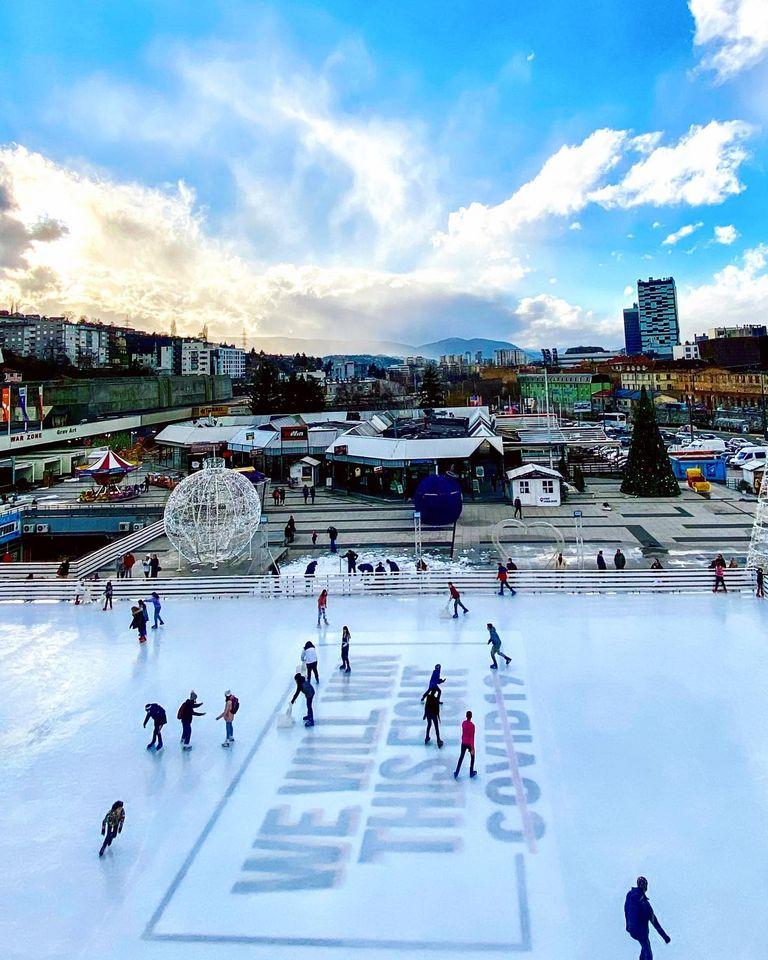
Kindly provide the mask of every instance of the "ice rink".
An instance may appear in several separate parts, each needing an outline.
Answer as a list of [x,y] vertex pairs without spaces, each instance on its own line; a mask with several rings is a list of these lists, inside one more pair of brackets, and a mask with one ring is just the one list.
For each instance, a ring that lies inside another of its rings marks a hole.
[[[0,625],[2,770],[0,785],[0,955],[6,960],[185,960],[245,957],[269,960],[522,956],[540,960],[617,960],[640,952],[624,931],[623,899],[639,872],[650,878],[650,899],[673,941],[668,948],[653,934],[657,957],[756,959],[766,957],[768,854],[768,660],[765,625],[768,607],[750,597],[653,595],[615,597],[466,595],[470,615],[445,620],[440,598],[330,598],[328,629],[316,629],[314,600],[173,601],[163,611],[167,623],[139,648],[125,603],[110,612],[67,604],[3,606]],[[321,643],[315,729],[277,727],[305,640]],[[424,745],[421,695],[436,662],[444,666],[443,750]],[[479,777],[452,779],[464,710],[475,711]],[[176,710],[193,687],[208,714],[194,720],[191,752],[181,753]],[[100,861],[100,820],[118,797],[126,803],[126,829]],[[162,753],[147,752],[144,703],[163,703],[169,719]],[[223,750],[223,693],[229,687],[240,697],[233,747]],[[490,672],[486,622],[496,624],[513,664]],[[341,625],[352,630],[351,675],[338,672]]]

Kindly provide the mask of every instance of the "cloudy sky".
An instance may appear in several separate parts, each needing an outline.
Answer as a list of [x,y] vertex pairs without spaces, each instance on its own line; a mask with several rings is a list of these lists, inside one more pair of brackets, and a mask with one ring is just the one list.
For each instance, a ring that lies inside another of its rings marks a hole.
[[10,0],[0,6],[0,306],[129,322],[144,328],[197,332],[205,321],[216,338],[271,334],[339,339],[372,338],[418,343],[446,336],[491,336],[529,347],[622,343],[621,307],[631,301],[637,277],[674,275],[678,284],[683,332],[768,317],[768,0],[485,0],[359,3],[355,0],[272,4],[209,0],[91,0]]

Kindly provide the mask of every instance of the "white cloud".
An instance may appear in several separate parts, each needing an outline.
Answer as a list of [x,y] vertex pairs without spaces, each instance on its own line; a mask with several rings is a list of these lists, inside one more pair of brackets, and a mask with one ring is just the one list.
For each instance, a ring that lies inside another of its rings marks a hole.
[[596,319],[593,312],[546,293],[535,296],[522,298],[514,311],[519,326],[512,335],[520,346],[530,348],[553,345],[571,344],[588,340],[602,340],[608,343],[619,343],[621,331],[621,320]]
[[681,324],[687,337],[711,327],[726,325],[733,326],[751,323],[768,314],[768,245],[762,244],[746,252],[738,264],[730,264],[714,275],[710,282],[694,287],[683,288],[679,293]]
[[739,233],[733,225],[726,225],[722,226],[714,226],[714,236],[715,242],[724,245],[731,245],[738,239]]
[[703,222],[697,222],[697,223],[685,225],[675,232],[671,233],[662,241],[663,245],[671,246],[676,244],[682,239],[689,236],[695,231],[699,229],[703,226]]
[[632,296],[635,292],[635,290],[632,286],[628,285],[623,289],[623,294],[624,298]]
[[764,0],[689,0],[689,7],[695,22],[694,44],[702,49],[701,67],[705,70],[714,72],[716,80],[721,83],[731,79],[740,72],[757,64],[768,52],[768,11]]
[[526,59],[528,62],[532,62],[535,58],[535,52],[531,51],[527,56]]
[[657,220],[653,222],[652,227],[654,229],[658,229],[662,226],[661,222]]
[[738,177],[739,167],[749,156],[742,143],[754,130],[742,121],[711,122],[704,126],[693,126],[674,146],[658,146],[630,169],[620,182],[595,191],[591,195],[592,200],[606,207],[629,208],[644,204],[659,206],[684,204],[692,206],[720,204],[728,197],[740,193],[744,188]]
[[579,221],[575,221],[570,224],[569,229],[573,231],[578,231],[582,230],[582,226],[580,222]]

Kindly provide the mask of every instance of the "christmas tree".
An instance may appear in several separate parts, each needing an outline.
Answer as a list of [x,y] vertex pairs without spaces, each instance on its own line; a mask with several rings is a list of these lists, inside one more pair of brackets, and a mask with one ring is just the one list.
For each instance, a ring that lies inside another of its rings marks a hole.
[[644,497],[672,497],[680,495],[680,487],[674,474],[656,422],[654,406],[644,386],[634,416],[632,437],[621,489],[623,493]]

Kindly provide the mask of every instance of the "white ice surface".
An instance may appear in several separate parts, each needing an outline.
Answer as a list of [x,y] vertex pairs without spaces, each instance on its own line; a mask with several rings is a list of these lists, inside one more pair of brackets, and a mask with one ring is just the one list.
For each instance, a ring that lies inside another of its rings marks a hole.
[[[500,597],[466,595],[471,614],[457,621],[441,619],[439,598],[330,599],[328,630],[316,630],[314,601],[175,601],[164,612],[168,624],[139,649],[125,603],[111,612],[65,604],[4,606],[0,609],[0,958],[131,960],[218,960],[240,956],[265,960],[525,956],[538,960],[611,960],[638,955],[623,929],[623,896],[639,872],[649,876],[651,900],[673,940],[670,947],[654,942],[656,956],[740,960],[765,957],[768,928],[765,906],[768,795],[766,606],[747,597]],[[304,640],[321,638],[315,730],[275,728]],[[437,661],[445,667],[444,750],[424,746],[418,695]],[[476,713],[479,778],[453,781],[459,719],[468,707]],[[194,721],[192,752],[180,753],[176,709],[193,686],[208,714]],[[102,861],[98,857],[100,819],[117,797],[126,803],[126,828]],[[164,752],[148,754],[143,704],[154,699],[167,707]],[[495,622],[514,664],[498,673],[499,691],[488,668],[485,622]],[[229,686],[241,697],[233,748],[222,750],[223,721],[214,722]],[[341,624],[352,629],[352,675],[344,678],[337,671]],[[525,815],[515,804],[509,768],[516,763],[528,798]],[[307,879],[331,878],[326,887],[264,891],[269,883],[306,885]],[[371,837],[412,848],[371,854]],[[329,789],[301,793],[306,776],[320,778]],[[339,737],[355,737],[345,764],[339,762]],[[279,876],[261,871],[268,856],[282,863]],[[505,843],[488,829],[498,821],[510,832]],[[498,696],[512,737],[512,750],[503,735]],[[412,844],[444,847],[444,852],[413,852]],[[416,797],[408,814],[392,802]],[[309,869],[287,872],[298,855]]]

